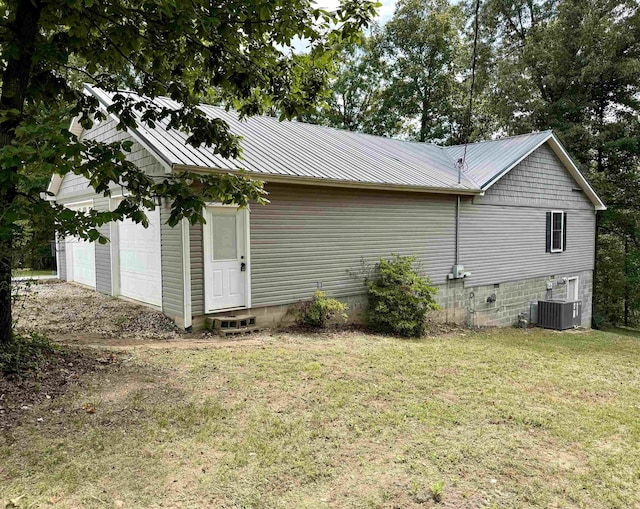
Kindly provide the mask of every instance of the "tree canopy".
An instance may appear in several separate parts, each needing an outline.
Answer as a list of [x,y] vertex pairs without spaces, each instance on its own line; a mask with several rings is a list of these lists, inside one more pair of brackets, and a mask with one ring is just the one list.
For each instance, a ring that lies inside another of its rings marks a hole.
[[447,141],[459,128],[459,112],[453,99],[463,92],[459,78],[461,57],[465,52],[461,35],[464,24],[461,7],[450,4],[447,0],[399,0],[393,17],[386,25],[373,31],[362,42],[346,45],[341,54],[339,73],[333,81],[327,107],[316,115],[315,121],[330,125],[385,136],[404,136],[421,141],[434,140]]
[[[154,208],[156,195],[171,200],[171,225],[183,219],[202,221],[201,209],[206,199],[243,205],[265,200],[261,184],[243,175],[219,174],[215,175],[181,174],[154,180],[126,160],[131,142],[102,143],[77,137],[69,131],[69,120],[74,116],[85,129],[108,115],[117,116],[121,130],[141,124],[153,129],[161,119],[188,134],[188,144],[206,146],[226,158],[241,155],[239,140],[222,120],[206,118],[197,106],[203,97],[215,97],[218,102],[237,108],[241,115],[252,115],[273,107],[284,119],[303,113],[320,97],[332,70],[333,54],[340,45],[355,41],[375,13],[375,2],[345,0],[332,12],[318,8],[308,0],[234,0],[215,2],[200,0],[4,0],[0,32],[0,79],[2,84],[0,102],[0,342],[10,339],[11,251],[26,218],[48,215],[59,232],[104,241],[96,227],[126,217],[145,223],[144,208]],[[120,182],[129,192],[114,212],[77,213],[42,200],[42,174],[66,174],[70,172],[86,177],[98,193],[108,195],[111,184]],[[117,94],[107,112],[101,109],[96,99],[82,92],[81,81],[87,81],[111,93],[125,88],[136,95]],[[182,105],[178,110],[153,107],[152,98],[167,95]],[[309,41],[309,52],[299,56],[290,49],[294,37]]]

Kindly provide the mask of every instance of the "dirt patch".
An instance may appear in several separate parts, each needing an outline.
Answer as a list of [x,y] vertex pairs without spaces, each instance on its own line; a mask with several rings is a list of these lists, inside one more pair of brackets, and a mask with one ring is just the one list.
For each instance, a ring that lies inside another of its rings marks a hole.
[[23,378],[11,377],[0,374],[0,434],[28,419],[33,407],[43,401],[52,400],[66,393],[69,389],[78,385],[86,374],[105,369],[110,365],[119,362],[119,354],[109,353],[97,356],[95,352],[75,349],[57,349],[47,356],[45,363],[38,371]]
[[173,321],[157,310],[113,297],[69,283],[48,281],[37,284],[21,284],[17,287],[18,299],[13,308],[18,330],[35,330],[54,339],[63,338],[71,342],[81,342],[80,339],[104,339],[125,337],[131,339],[173,339],[185,334],[178,330]]

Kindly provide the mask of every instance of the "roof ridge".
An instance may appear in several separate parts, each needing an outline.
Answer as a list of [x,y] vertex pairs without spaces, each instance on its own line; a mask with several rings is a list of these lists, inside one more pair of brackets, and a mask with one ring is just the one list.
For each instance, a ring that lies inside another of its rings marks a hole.
[[[424,146],[426,145],[444,150],[452,148],[462,147],[467,144],[443,145],[429,141],[423,142],[415,140],[392,137],[381,135],[377,135],[360,131],[353,131],[349,129],[321,124],[317,124],[299,119],[287,119],[287,121],[302,125],[347,133],[374,138],[381,138],[415,145]],[[553,133],[552,129],[540,131],[508,136],[491,140],[481,140],[470,143],[467,145],[474,145],[505,140],[520,137],[536,135],[544,133]],[[224,106],[201,102],[198,106],[205,106],[213,108],[221,109],[227,112],[231,111],[238,113],[236,109],[232,107],[228,108]],[[262,118],[277,122],[281,122],[278,117],[269,115],[262,113],[263,114],[252,115],[252,118]],[[124,89],[118,89],[115,93],[131,94],[140,97],[137,93]],[[158,96],[149,100],[162,99],[167,100],[177,104],[175,100],[167,96]]]
[[[286,119],[290,122],[315,128],[323,128],[329,130],[337,131],[345,133],[350,133],[356,135],[369,137],[377,139],[381,138],[411,144],[424,146],[426,145],[442,149],[447,147],[433,142],[421,142],[416,140],[406,139],[368,133],[360,131],[354,131],[346,128],[333,126],[322,124],[318,124],[308,121],[296,119]],[[256,115],[252,115],[251,118],[260,118],[271,119],[277,122],[281,122],[278,117],[264,114],[258,114]],[[223,106],[206,103],[200,103],[200,106],[204,106],[223,109],[223,110],[237,112],[236,108],[229,108],[228,110]],[[174,102],[173,99],[163,96],[158,96],[158,98],[163,98],[168,99]]]
[[[528,133],[524,133],[516,135],[507,136],[499,138],[487,140],[483,140],[472,142],[467,145],[476,145],[501,141],[522,137],[526,137],[535,136],[542,134],[553,134],[553,129],[547,129],[540,131],[533,131]],[[463,147],[467,144],[457,144],[455,145],[450,145],[444,146],[441,148],[447,149]]]

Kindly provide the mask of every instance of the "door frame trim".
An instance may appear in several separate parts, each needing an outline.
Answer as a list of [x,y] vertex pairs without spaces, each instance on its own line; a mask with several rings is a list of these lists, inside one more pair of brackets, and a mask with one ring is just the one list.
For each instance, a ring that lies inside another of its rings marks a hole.
[[[579,276],[573,276],[568,278],[567,279],[567,292],[568,294],[569,282],[570,281],[574,281],[574,279],[576,283],[575,292],[575,298],[570,299],[573,301],[577,301],[582,299],[578,298],[580,297],[579,286]],[[569,297],[567,294],[567,298],[569,301]]]
[[[246,309],[251,309],[251,263],[250,240],[250,207],[241,208],[235,205],[230,205],[216,202],[206,203],[203,212],[205,219],[202,238],[203,246],[203,287],[204,314],[226,311]],[[244,253],[246,266],[245,287],[245,304],[242,306],[234,306],[211,310],[207,309],[207,287],[206,283],[207,279],[206,274],[209,269],[209,265],[207,262],[210,249],[210,243],[208,242],[209,236],[206,220],[207,214],[207,209],[216,207],[223,208],[234,208],[241,213],[244,220]]]

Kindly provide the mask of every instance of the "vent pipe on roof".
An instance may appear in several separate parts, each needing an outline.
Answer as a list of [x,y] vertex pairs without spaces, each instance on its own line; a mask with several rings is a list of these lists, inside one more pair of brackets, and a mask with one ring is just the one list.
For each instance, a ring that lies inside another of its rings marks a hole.
[[459,158],[455,165],[458,171],[458,184],[462,183],[461,182],[461,179],[462,173],[465,163],[465,159],[463,158]]

